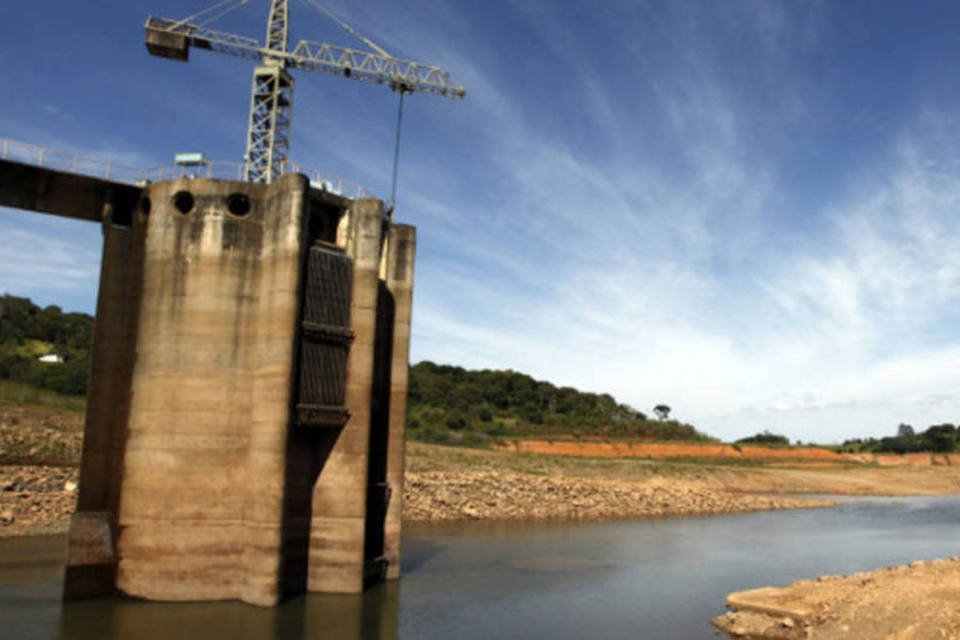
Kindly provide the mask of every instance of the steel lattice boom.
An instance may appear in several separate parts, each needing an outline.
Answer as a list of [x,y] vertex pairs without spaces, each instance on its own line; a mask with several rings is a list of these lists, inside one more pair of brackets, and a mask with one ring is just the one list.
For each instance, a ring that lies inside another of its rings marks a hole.
[[291,68],[323,72],[348,78],[387,85],[392,89],[403,93],[422,92],[454,98],[464,98],[465,88],[452,82],[447,72],[437,66],[396,58],[364,39],[376,52],[302,40],[291,50],[288,45],[288,0],[271,0],[267,29],[266,46],[253,38],[213,30],[191,22],[152,17],[146,21],[146,44],[150,54],[182,61],[188,61],[190,47],[210,50],[260,61],[254,72],[245,162],[247,181],[269,182],[280,173],[280,167],[287,162],[294,81],[286,69]]

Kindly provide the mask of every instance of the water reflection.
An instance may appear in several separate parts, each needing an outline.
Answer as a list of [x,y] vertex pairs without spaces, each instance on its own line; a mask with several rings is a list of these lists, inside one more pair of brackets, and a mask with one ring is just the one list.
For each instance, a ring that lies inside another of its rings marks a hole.
[[398,583],[392,582],[373,588],[363,595],[323,595],[311,594],[293,598],[274,608],[260,608],[234,602],[198,603],[162,603],[117,599],[102,599],[64,603],[60,619],[60,637],[65,638],[92,639],[115,638],[201,638],[262,639],[266,638],[307,639],[333,638],[375,640],[395,640],[397,636]]
[[163,639],[169,638],[234,639],[331,639],[396,640],[398,633],[398,607],[400,584],[392,582],[373,587],[362,595],[330,595],[310,594],[289,599],[276,608],[262,608],[235,602],[162,603],[120,598],[105,598],[61,603],[66,540],[62,537],[32,537],[0,540],[0,638],[51,638],[103,640],[112,638]]

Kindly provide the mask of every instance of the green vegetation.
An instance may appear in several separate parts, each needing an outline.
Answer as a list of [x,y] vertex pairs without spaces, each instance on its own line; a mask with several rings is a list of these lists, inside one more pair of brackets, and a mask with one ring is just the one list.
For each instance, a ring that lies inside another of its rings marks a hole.
[[640,411],[619,403],[610,395],[582,392],[570,387],[559,387],[513,371],[476,371],[424,361],[411,367],[410,385],[409,436],[415,440],[448,444],[479,445],[504,437],[602,436],[615,438],[638,437],[660,440],[710,440],[691,425],[668,419],[670,408],[660,404],[654,409],[660,418],[653,421]]
[[0,407],[23,406],[28,406],[48,408],[57,411],[79,413],[84,412],[86,407],[86,398],[81,395],[65,395],[52,391],[38,388],[29,384],[0,379]]
[[[652,408],[658,419],[653,419],[605,394],[585,393],[569,387],[559,387],[513,371],[469,371],[460,367],[421,362],[411,368],[410,387],[409,434],[414,439],[428,442],[465,445],[484,445],[503,437],[567,437],[598,436],[614,438],[639,437],[655,440],[710,440],[692,426],[670,418],[671,408],[663,403]],[[38,307],[28,299],[5,295],[0,300],[0,392],[0,399],[22,404],[51,403],[55,395],[39,391],[45,390],[76,397],[86,392],[94,318],[83,313],[64,313],[58,306]],[[38,358],[54,353],[64,359],[62,363],[43,363]]]
[[898,435],[889,437],[846,440],[840,447],[840,451],[856,453],[862,452],[902,454],[916,452],[929,452],[948,453],[955,452],[960,442],[960,428],[950,423],[930,426],[925,432],[917,434],[910,425],[902,424],[898,427]]
[[763,432],[737,440],[735,444],[754,444],[771,446],[789,446],[791,441],[785,436],[771,433],[765,429]]
[[[81,395],[86,392],[93,324],[93,317],[80,313],[64,313],[58,306],[38,307],[28,299],[5,295],[0,300],[0,379],[7,380],[68,395]],[[59,355],[63,362],[41,362],[38,357],[52,354]]]

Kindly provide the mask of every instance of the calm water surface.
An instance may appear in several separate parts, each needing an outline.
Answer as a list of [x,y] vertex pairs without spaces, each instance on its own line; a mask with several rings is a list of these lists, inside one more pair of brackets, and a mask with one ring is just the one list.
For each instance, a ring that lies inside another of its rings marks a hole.
[[0,638],[303,638],[436,638],[440,639],[567,638],[608,638],[695,639],[715,637],[708,621],[722,612],[727,592],[831,573],[848,573],[923,559],[960,555],[960,497],[857,500],[827,509],[589,524],[471,524],[408,528],[405,540],[404,575],[400,583],[377,587],[363,596],[309,596],[292,599],[276,609],[262,609],[235,603],[166,604],[107,599],[62,605],[59,600],[64,550],[63,538],[0,540]]

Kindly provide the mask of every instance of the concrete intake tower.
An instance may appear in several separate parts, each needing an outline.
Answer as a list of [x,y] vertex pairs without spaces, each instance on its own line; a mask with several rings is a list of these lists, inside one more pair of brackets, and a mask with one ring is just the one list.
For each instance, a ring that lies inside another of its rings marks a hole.
[[307,591],[357,593],[371,580],[398,577],[412,287],[416,238],[414,227],[392,223],[379,199],[350,200],[312,187],[304,175],[286,174],[268,184],[204,179],[175,179],[144,186],[130,219],[120,223],[105,211],[103,252],[77,509],[70,526],[65,598],[121,593],[156,600],[237,599],[257,605],[275,605],[287,594]]

